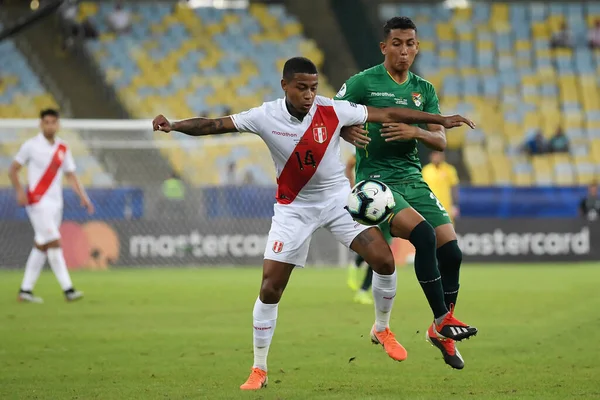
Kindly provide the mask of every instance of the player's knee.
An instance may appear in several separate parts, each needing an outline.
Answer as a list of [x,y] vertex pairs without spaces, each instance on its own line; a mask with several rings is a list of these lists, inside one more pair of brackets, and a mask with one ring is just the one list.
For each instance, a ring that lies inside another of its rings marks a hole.
[[262,283],[259,296],[261,301],[266,304],[274,304],[279,302],[282,296],[285,286],[286,285],[278,284],[274,279],[264,279]]
[[412,230],[409,236],[409,240],[413,245],[417,251],[421,250],[426,251],[433,251],[436,247],[436,238],[435,231],[431,224],[426,221],[422,221]]
[[447,268],[458,269],[460,268],[462,262],[463,256],[462,252],[458,244],[457,240],[453,240],[448,242],[441,246],[437,250],[437,257],[439,261],[439,265]]
[[370,264],[372,269],[379,274],[385,275],[389,275],[393,273],[395,269],[395,263],[393,255],[391,250],[386,252],[380,252],[378,256],[376,257],[375,261]]

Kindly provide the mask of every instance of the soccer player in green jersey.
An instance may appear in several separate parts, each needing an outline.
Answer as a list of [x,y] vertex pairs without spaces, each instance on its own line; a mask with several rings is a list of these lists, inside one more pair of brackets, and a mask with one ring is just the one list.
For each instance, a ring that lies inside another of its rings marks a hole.
[[[461,340],[477,334],[477,329],[459,321],[453,316],[459,288],[459,271],[462,259],[462,255],[450,217],[423,179],[417,148],[418,140],[433,150],[443,151],[446,146],[445,129],[439,125],[420,126],[401,124],[369,124],[364,127],[348,127],[342,130],[342,137],[356,146],[356,180],[375,179],[386,183],[393,191],[396,205],[388,222],[393,236],[409,240],[416,247],[415,272],[434,315],[434,321],[427,331],[427,339],[442,352],[445,362],[456,369],[463,369],[464,362],[453,341],[441,332],[450,320],[455,325],[460,322],[460,333],[453,339]],[[431,83],[409,71],[419,50],[416,25],[408,17],[395,17],[386,22],[383,29],[384,37],[380,46],[384,59],[384,63],[363,71],[352,77],[342,86],[336,98],[376,107],[402,107],[440,114],[437,94]]]

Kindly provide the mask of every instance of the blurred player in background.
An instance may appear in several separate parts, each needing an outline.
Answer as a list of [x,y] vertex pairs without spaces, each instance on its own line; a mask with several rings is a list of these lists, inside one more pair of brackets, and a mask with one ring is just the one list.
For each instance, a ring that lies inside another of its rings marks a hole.
[[[340,242],[362,256],[373,267],[373,292],[375,307],[375,321],[370,334],[372,342],[381,345],[391,358],[398,361],[406,360],[407,352],[398,342],[389,328],[390,315],[396,292],[396,273],[392,252],[378,229],[357,224],[344,209],[350,189],[340,158],[340,143],[339,136],[341,127],[361,124],[370,121],[436,121],[450,127],[473,123],[459,116],[446,117],[414,110],[391,108],[375,108],[317,96],[318,78],[316,66],[307,58],[295,57],[285,62],[281,84],[286,97],[234,115],[215,119],[193,118],[171,123],[161,114],[153,120],[153,129],[168,132],[174,130],[193,136],[200,136],[233,132],[251,132],[260,136],[269,149],[276,166],[278,184],[274,214],[264,256],[262,281],[258,298],[255,302],[253,313],[254,364],[249,378],[240,388],[244,390],[258,390],[267,385],[267,357],[277,320],[279,302],[295,266],[305,266],[312,234],[321,227],[328,229]],[[451,327],[454,333],[461,327],[457,325]]]
[[[348,276],[347,285],[354,291],[356,291],[354,301],[360,304],[370,305],[374,303],[370,293],[370,289],[372,284],[373,272],[372,268],[368,265],[361,285],[360,283],[359,285],[358,274],[362,266],[366,264],[364,259],[359,255],[357,254],[353,262],[350,263],[348,267]],[[346,166],[346,176],[350,182],[350,186],[354,188],[355,182],[355,173],[356,157],[353,156],[348,159]],[[392,238],[389,228],[389,224],[386,222],[379,226],[387,243],[391,244]]]
[[445,209],[449,211],[451,220],[454,221],[459,215],[458,199],[459,199],[458,189],[459,179],[456,169],[450,164],[445,161],[445,154],[440,151],[432,151],[430,155],[430,163],[425,166],[422,171],[423,178]]
[[[453,313],[459,291],[459,269],[463,258],[449,214],[427,185],[423,179],[417,147],[418,141],[435,150],[442,151],[447,147],[444,126],[436,124],[423,126],[392,123],[382,125],[369,123],[364,129],[359,126],[342,129],[342,138],[357,146],[356,180],[376,179],[385,183],[392,189],[396,204],[390,223],[392,236],[409,240],[415,248],[415,273],[433,313],[434,320],[427,331],[427,339],[442,352],[445,362],[456,369],[463,369],[464,362],[455,345],[455,340],[461,340],[477,334],[477,329],[455,319]],[[440,113],[438,98],[435,89],[431,83],[412,73],[410,69],[419,50],[416,25],[408,17],[395,17],[385,23],[380,48],[385,58],[383,63],[353,76],[342,87],[335,98],[377,107],[396,107]],[[460,327],[459,334],[451,338],[441,332],[448,323]]]
[[[83,293],[74,289],[66,264],[61,246],[59,229],[62,221],[63,207],[62,179],[64,175],[80,199],[82,206],[86,208],[90,214],[94,213],[94,208],[75,174],[75,163],[67,144],[56,136],[59,126],[59,113],[51,108],[41,111],[40,118],[41,133],[25,142],[17,153],[9,171],[9,176],[15,190],[18,204],[25,207],[35,233],[34,246],[27,260],[24,276],[18,297],[19,301],[42,303],[42,299],[33,295],[34,286],[47,259],[63,291],[67,301],[74,301],[83,297]],[[28,187],[26,192],[21,184],[18,175],[23,165],[28,166]]]

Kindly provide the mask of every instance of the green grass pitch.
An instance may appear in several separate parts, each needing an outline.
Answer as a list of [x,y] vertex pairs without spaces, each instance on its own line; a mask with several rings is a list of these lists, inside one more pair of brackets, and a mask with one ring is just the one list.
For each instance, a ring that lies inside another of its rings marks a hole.
[[22,271],[0,272],[0,399],[437,399],[600,399],[600,265],[584,264],[518,266],[464,265],[457,317],[481,329],[478,336],[459,345],[467,366],[462,371],[454,371],[444,364],[438,351],[424,341],[425,331],[432,318],[411,268],[399,270],[399,288],[390,325],[410,354],[405,362],[397,363],[388,358],[381,348],[371,345],[368,335],[374,318],[372,307],[354,304],[342,269],[307,269],[295,271],[279,309],[279,319],[269,359],[269,387],[258,392],[242,392],[237,388],[247,377],[252,361],[251,313],[261,277],[258,269],[136,269],[72,273],[77,287],[86,292],[86,298],[80,303],[66,304],[51,273],[43,273],[35,293],[45,298],[46,304],[18,304],[15,300]]

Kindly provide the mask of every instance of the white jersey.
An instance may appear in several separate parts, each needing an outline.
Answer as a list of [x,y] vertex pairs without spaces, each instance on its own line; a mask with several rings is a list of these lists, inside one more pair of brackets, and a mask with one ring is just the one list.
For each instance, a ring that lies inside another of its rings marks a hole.
[[63,172],[75,172],[75,164],[72,155],[65,142],[56,137],[52,145],[41,133],[36,136],[28,140],[23,144],[15,157],[15,161],[22,165],[27,165],[28,169],[28,196],[30,205],[37,204],[42,204],[56,206],[62,208],[63,203],[62,182]]
[[365,123],[368,116],[367,107],[344,101],[317,96],[309,112],[302,121],[292,116],[287,109],[284,99],[264,103],[259,107],[231,116],[232,120],[238,131],[258,134],[268,146],[276,168],[278,189],[276,198],[279,204],[316,204],[335,197],[341,188],[349,185],[345,172],[345,165],[340,158],[340,131],[342,127]]

